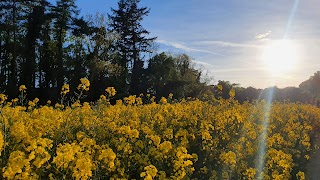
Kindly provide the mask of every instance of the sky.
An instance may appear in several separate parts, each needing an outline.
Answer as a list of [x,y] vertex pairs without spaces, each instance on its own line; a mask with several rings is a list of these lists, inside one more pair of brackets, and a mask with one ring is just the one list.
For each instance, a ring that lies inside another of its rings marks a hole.
[[[237,83],[244,87],[252,86],[256,88],[266,88],[274,85],[280,87],[297,86],[315,73],[320,70],[320,22],[320,0],[261,0],[257,1],[249,0],[164,0],[160,1],[152,0],[141,0],[140,7],[150,7],[150,13],[142,22],[143,27],[151,32],[150,36],[157,37],[158,52],[167,52],[175,54],[185,53],[192,57],[196,67],[201,69],[206,74],[214,79],[213,84],[219,80],[229,81],[233,83]],[[117,0],[77,0],[76,3],[83,16],[97,12],[108,14],[111,8],[117,8]],[[267,55],[273,59],[269,61],[264,59],[266,50],[271,44],[284,39],[290,43],[277,47]],[[276,74],[274,70],[274,64],[270,66],[270,62],[279,64],[283,67]],[[295,54],[294,60],[283,60],[291,55]],[[294,66],[289,69],[287,63]],[[296,48],[286,48],[292,45]]]

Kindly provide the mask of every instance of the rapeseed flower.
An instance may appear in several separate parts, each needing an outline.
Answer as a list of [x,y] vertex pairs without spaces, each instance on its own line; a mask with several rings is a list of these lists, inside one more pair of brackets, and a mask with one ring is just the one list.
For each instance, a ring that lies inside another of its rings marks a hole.
[[64,84],[61,89],[61,92],[59,92],[63,95],[66,95],[69,91],[70,93],[69,85],[68,84]]
[[115,96],[116,92],[115,88],[113,87],[108,87],[104,90],[107,92],[108,96],[108,97],[112,97]]
[[[199,179],[213,179],[226,178],[253,179],[259,176],[268,179],[287,179],[296,178],[305,179],[309,177],[303,171],[306,164],[312,158],[311,154],[314,150],[313,138],[319,128],[320,110],[316,107],[309,105],[293,103],[273,103],[268,118],[269,123],[265,159],[266,165],[261,172],[254,168],[259,148],[260,135],[263,128],[262,125],[265,119],[265,110],[268,105],[265,101],[239,104],[234,98],[226,99],[216,99],[204,101],[193,99],[173,103],[169,97],[161,102],[156,103],[151,95],[141,96],[132,96],[117,101],[115,105],[108,104],[109,96],[116,94],[112,87],[100,98],[106,103],[95,103],[82,102],[76,99],[70,108],[67,104],[56,104],[56,107],[48,106],[36,106],[39,99],[30,100],[31,109],[24,107],[25,103],[21,103],[13,106],[6,105],[0,106],[0,150],[2,173],[3,179],[122,179],[129,179],[136,178],[136,174],[145,179],[188,179],[199,176]],[[91,85],[83,80],[79,90],[83,91]],[[150,103],[143,104],[141,99]],[[3,94],[0,100],[6,98]]]
[[90,86],[90,81],[86,78],[81,78],[80,81],[80,83],[77,88],[79,90],[83,90],[88,91]]
[[7,96],[3,94],[0,94],[0,104],[2,104],[7,100]]
[[21,85],[19,88],[20,93],[21,92],[25,92],[26,88],[27,89],[25,85]]

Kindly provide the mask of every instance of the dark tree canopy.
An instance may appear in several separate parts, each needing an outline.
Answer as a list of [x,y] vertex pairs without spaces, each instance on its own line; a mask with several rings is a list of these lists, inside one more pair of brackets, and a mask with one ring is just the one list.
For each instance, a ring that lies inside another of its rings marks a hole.
[[141,23],[144,17],[149,14],[149,9],[146,7],[138,7],[139,0],[120,0],[118,3],[118,9],[112,9],[112,13],[109,17],[111,22],[110,23],[110,30],[116,32],[118,35],[118,39],[115,44],[114,50],[118,52],[119,56],[117,63],[121,66],[123,70],[121,74],[121,81],[120,83],[124,89],[121,91],[127,92],[126,85],[129,84],[129,94],[139,94],[143,92],[142,81],[144,65],[143,57],[145,53],[151,52],[151,46],[155,38],[146,37],[150,34],[147,30],[142,27]]
[[72,28],[73,20],[75,20],[78,13],[78,11],[74,0],[58,0],[56,6],[52,9],[54,20],[54,35],[56,42],[57,50],[56,59],[56,64],[57,66],[54,75],[55,79],[54,86],[61,87],[63,86],[65,75],[65,71],[63,66],[66,59],[66,54],[64,51],[63,44],[64,46],[66,36],[67,36],[66,32]]
[[299,85],[300,90],[301,89],[310,96],[314,99],[315,99],[315,101],[314,103],[318,104],[320,100],[320,71],[317,71],[316,73],[307,80],[303,82]]
[[147,84],[146,86],[148,87],[147,92],[153,94],[157,97],[167,97],[171,93],[173,93],[175,98],[197,97],[201,92],[206,85],[200,81],[201,71],[195,69],[192,65],[192,60],[188,55],[184,54],[173,56],[165,53],[161,53],[156,55],[149,60],[148,67],[146,70]]

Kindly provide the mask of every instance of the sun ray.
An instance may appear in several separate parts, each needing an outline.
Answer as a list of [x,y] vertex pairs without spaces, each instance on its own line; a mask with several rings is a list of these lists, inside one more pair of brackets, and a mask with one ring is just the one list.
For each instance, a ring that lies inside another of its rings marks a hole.
[[298,8],[298,7],[300,0],[295,0],[295,1],[291,10],[291,11],[287,24],[286,30],[284,35],[284,39],[286,39],[288,36],[289,29],[290,29],[295,15]]

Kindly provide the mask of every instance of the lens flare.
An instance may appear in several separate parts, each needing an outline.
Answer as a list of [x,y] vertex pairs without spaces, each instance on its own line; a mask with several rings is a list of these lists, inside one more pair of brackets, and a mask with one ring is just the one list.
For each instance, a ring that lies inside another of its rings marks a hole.
[[[258,148],[259,148],[257,156],[257,161],[258,159],[256,166],[258,174],[258,179],[261,180],[263,179],[262,175],[263,169],[265,165],[265,161],[266,157],[265,156],[267,151],[267,147],[266,143],[268,135],[269,120],[270,112],[272,104],[272,101],[274,93],[274,88],[271,88],[267,90],[266,105],[264,113],[264,118],[262,124],[262,131],[259,138],[259,143]],[[259,99],[259,101],[261,97],[261,93]]]

